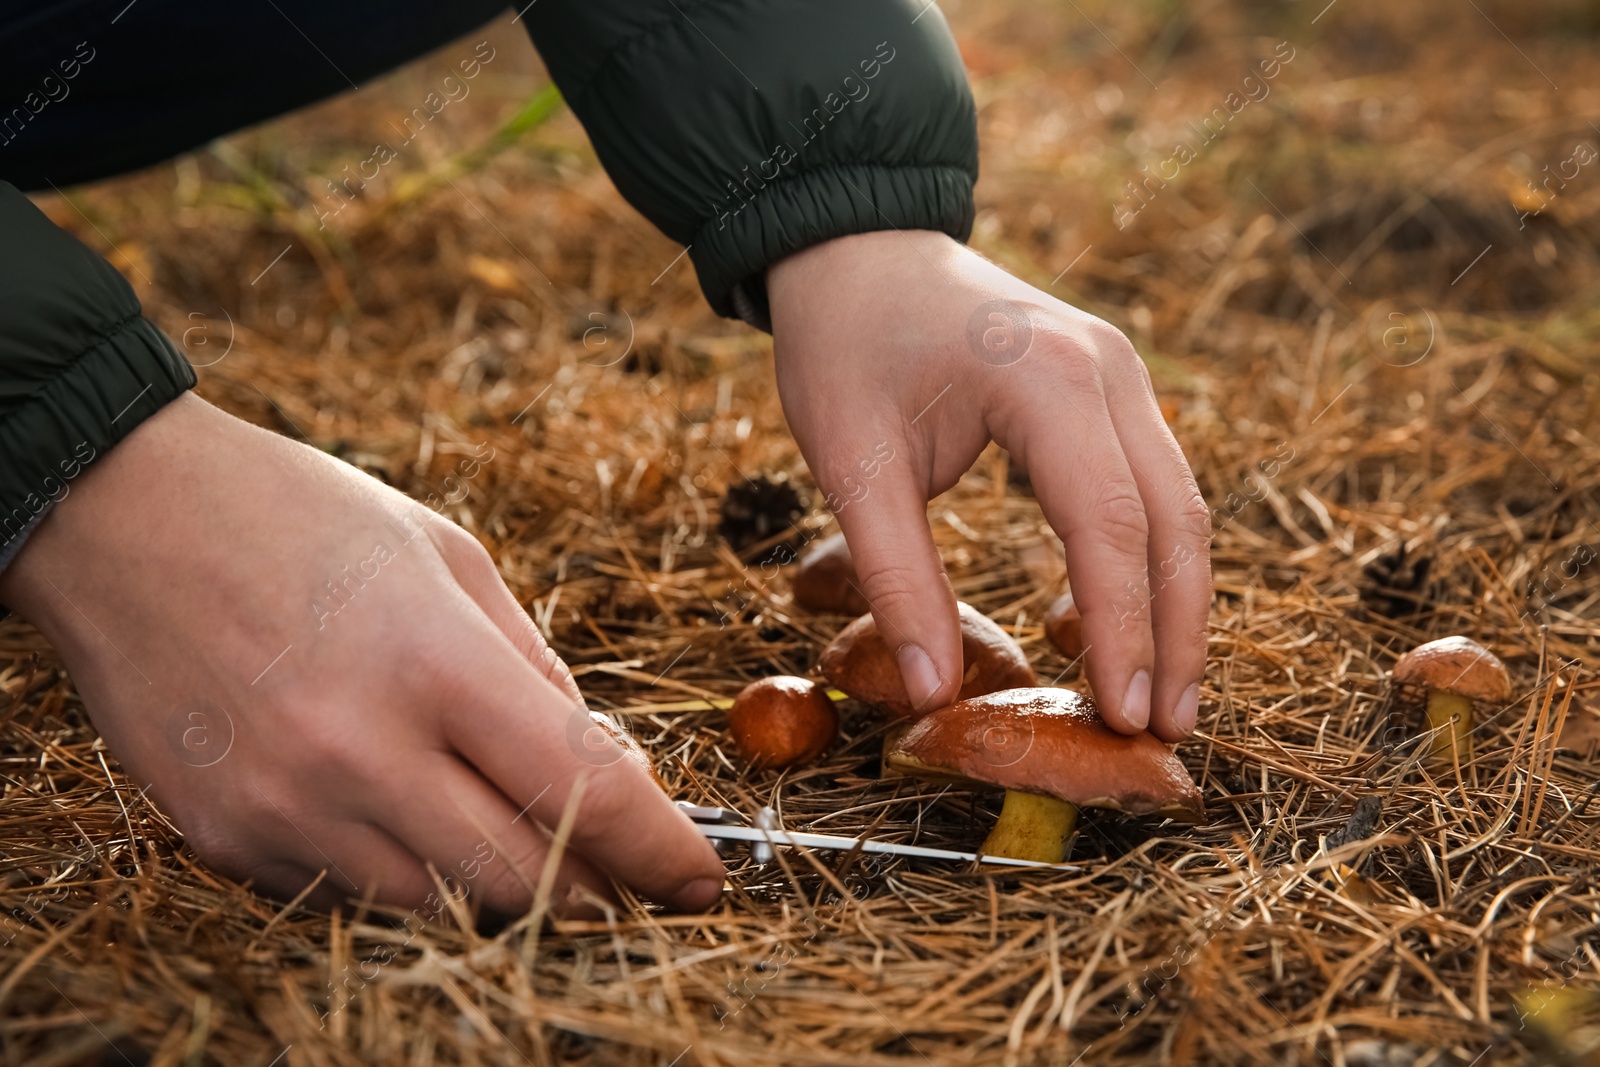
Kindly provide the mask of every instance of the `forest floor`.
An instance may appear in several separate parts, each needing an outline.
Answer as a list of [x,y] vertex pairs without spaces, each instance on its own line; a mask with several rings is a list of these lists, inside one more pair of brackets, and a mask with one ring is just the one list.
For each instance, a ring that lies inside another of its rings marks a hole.
[[[1216,591],[1198,737],[1177,750],[1203,789],[1211,822],[1194,828],[1093,814],[1073,846],[1074,872],[1014,873],[792,853],[768,869],[736,862],[723,901],[707,915],[677,916],[631,904],[607,921],[477,932],[453,912],[412,930],[373,910],[333,919],[270,901],[205,869],[105,752],[58,657],[24,622],[1,623],[0,1056],[6,1063],[436,1064],[1433,1063],[1594,1062],[1597,1023],[1600,685],[1600,437],[1600,26],[1584,4],[1467,0],[1157,3],[962,0],[944,5],[975,82],[984,148],[974,246],[1027,279],[1116,323],[1138,344],[1213,510]],[[817,765],[785,774],[745,770],[728,747],[723,702],[754,677],[813,671],[820,648],[846,620],[797,611],[786,581],[718,537],[720,501],[747,476],[786,474],[808,497],[807,531],[830,525],[779,409],[768,337],[708,312],[680,251],[621,201],[510,17],[369,87],[128,178],[37,198],[52,218],[112,260],[199,370],[201,395],[231,412],[364,466],[479,536],[595,705],[625,720],[681,800],[782,808],[786,826],[973,848],[999,797],[877,778],[878,722],[846,702],[841,742]],[[1044,678],[1081,684],[1039,625],[1067,576],[1035,502],[994,449],[928,512],[957,593],[1012,632]],[[1511,668],[1514,699],[1481,715],[1470,760],[1429,765],[1385,679],[1401,652],[1449,633],[1481,640]],[[471,90],[402,145],[394,129],[482,39],[495,49]],[[326,181],[369,157],[375,139],[399,149],[357,198],[336,199]],[[487,445],[496,457],[462,482],[456,460]],[[1362,797],[1381,799],[1376,819],[1345,832]]]

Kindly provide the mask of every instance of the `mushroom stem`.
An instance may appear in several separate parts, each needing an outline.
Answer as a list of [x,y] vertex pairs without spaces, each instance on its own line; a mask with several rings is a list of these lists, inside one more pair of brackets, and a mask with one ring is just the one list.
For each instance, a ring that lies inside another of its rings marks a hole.
[[1331,872],[1333,881],[1340,895],[1358,904],[1369,905],[1375,902],[1376,896],[1369,882],[1352,867],[1341,863]]
[[1471,753],[1472,705],[1470,698],[1435,689],[1429,692],[1426,711],[1429,726],[1437,731],[1433,736],[1429,753],[1435,757],[1448,758],[1453,744],[1459,750],[1461,758],[1467,758]]
[[1009,790],[1005,794],[1001,815],[982,846],[982,854],[1047,863],[1060,863],[1064,861],[1068,842],[1076,827],[1078,810],[1075,805],[1055,798]]

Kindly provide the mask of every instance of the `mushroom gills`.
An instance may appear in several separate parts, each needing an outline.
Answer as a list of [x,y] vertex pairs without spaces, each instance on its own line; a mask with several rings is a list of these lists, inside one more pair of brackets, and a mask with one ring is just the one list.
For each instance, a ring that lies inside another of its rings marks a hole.
[[1434,731],[1430,745],[1430,756],[1449,758],[1453,744],[1459,751],[1461,758],[1468,758],[1471,752],[1472,716],[1472,702],[1470,698],[1434,688],[1428,692],[1426,711],[1428,724]]
[[1011,790],[1006,790],[1000,817],[984,842],[981,851],[985,855],[1049,863],[1062,863],[1077,824],[1078,808],[1074,804],[1051,797]]

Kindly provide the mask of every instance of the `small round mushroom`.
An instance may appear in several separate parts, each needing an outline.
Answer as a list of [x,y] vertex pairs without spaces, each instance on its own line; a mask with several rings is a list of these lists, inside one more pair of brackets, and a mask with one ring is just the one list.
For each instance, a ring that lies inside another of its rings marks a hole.
[[1052,863],[1062,862],[1081,807],[1107,808],[1134,814],[1156,814],[1188,822],[1200,822],[1205,814],[1199,789],[1170,749],[1149,733],[1122,735],[1107,727],[1091,699],[1066,689],[1032,687],[1012,689],[960,701],[915,721],[887,754],[887,762],[901,772],[919,777],[996,785],[1006,790],[1001,816],[981,848],[985,854]]
[[1425,690],[1427,723],[1435,730],[1430,749],[1430,757],[1448,757],[1454,746],[1464,759],[1470,755],[1473,724],[1472,707],[1474,700],[1502,704],[1510,697],[1510,683],[1507,669],[1501,660],[1477,642],[1463,636],[1451,636],[1426,643],[1403,655],[1391,671],[1391,681],[1402,686]]
[[[866,614],[852,622],[823,650],[820,667],[831,684],[851,697],[888,709],[896,718],[913,719],[919,714],[910,702],[894,650],[880,633],[872,615]],[[964,665],[963,682],[958,695],[958,700],[1000,690],[1037,685],[1037,678],[1021,648],[1008,633],[969,604],[958,603]]]
[[1047,638],[1070,659],[1077,660],[1083,655],[1085,650],[1081,616],[1070,589],[1055,600],[1046,613],[1043,623]]
[[823,687],[807,679],[790,676],[772,676],[750,684],[737,695],[729,712],[729,725],[736,746],[742,758],[759,768],[782,768],[811,762],[823,753],[837,736],[838,720],[834,705]]
[[836,533],[814,543],[801,554],[791,581],[793,597],[797,604],[811,611],[832,614],[857,615],[870,611],[870,605],[862,590],[844,534]]

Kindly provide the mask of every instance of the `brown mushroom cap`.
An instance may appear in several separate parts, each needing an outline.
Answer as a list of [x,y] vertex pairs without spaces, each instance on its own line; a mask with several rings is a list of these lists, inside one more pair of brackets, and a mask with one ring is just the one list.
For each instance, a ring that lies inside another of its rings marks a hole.
[[1082,629],[1082,619],[1071,592],[1067,591],[1054,601],[1046,613],[1043,623],[1047,638],[1070,659],[1077,659],[1083,655],[1085,648]]
[[[894,648],[880,634],[873,616],[868,613],[849,624],[824,650],[820,664],[822,672],[833,685],[856,699],[886,708],[897,717],[914,718],[918,714],[908,698]],[[965,602],[958,603],[963,652],[963,680],[958,700],[999,690],[1037,685],[1037,678],[1020,646],[999,626]]]
[[1200,789],[1170,749],[1151,734],[1120,735],[1105,724],[1092,700],[1070,690],[1051,688],[1021,688],[962,700],[917,720],[886,755],[887,762],[900,771],[922,777],[963,779],[1002,787],[1011,791],[1051,796],[1081,807],[1106,808],[1136,814],[1157,814],[1194,823],[1205,818]]
[[754,766],[765,768],[780,768],[811,762],[827,749],[837,735],[838,719],[834,704],[820,685],[807,679],[789,676],[772,676],[747,685],[736,697],[729,713],[730,730],[741,757]]
[[1396,682],[1454,694],[1470,699],[1494,703],[1504,702],[1510,695],[1509,675],[1503,662],[1477,642],[1462,636],[1451,636],[1423,644],[1402,656],[1391,671],[1391,678]]
[[821,613],[859,615],[870,610],[868,601],[861,588],[844,535],[837,533],[813,543],[801,555],[790,583],[795,602],[806,609]]

